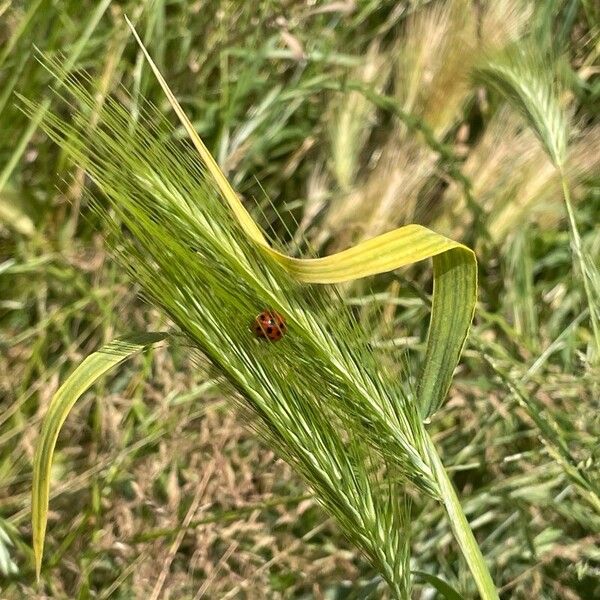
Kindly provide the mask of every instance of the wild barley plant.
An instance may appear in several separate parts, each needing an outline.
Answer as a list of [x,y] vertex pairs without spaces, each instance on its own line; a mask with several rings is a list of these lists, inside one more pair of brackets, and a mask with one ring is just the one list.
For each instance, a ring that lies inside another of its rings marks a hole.
[[[449,133],[463,121],[466,108],[474,94],[471,75],[483,52],[496,51],[521,35],[531,17],[531,6],[517,0],[501,0],[476,6],[463,0],[447,0],[414,12],[406,21],[402,32],[390,46],[374,42],[377,52],[369,51],[365,57],[366,67],[351,75],[355,80],[364,82],[369,94],[354,92],[333,99],[335,109],[328,125],[331,142],[331,172],[339,189],[330,190],[333,200],[323,208],[324,217],[316,242],[322,242],[328,232],[335,232],[331,245],[345,244],[351,230],[354,239],[364,239],[388,230],[390,225],[413,221],[430,222],[440,203],[431,197],[431,182],[439,177],[441,170],[450,181],[456,181],[459,199],[468,203],[467,210],[477,210],[476,196],[469,192],[470,182],[461,174],[455,150],[448,142]],[[391,118],[390,126],[374,135],[377,110]],[[370,157],[368,169],[361,170],[356,160],[361,152]],[[375,103],[374,92],[390,89],[390,96],[380,96],[381,102]],[[374,149],[366,144],[374,140],[382,140]],[[444,204],[444,213],[454,200]]]
[[[559,201],[562,194],[561,177],[534,132],[529,128],[524,128],[522,118],[510,105],[503,105],[491,116],[481,137],[473,146],[463,165],[463,171],[472,183],[474,195],[487,215],[486,227],[494,243],[503,244],[509,238],[517,225],[526,219],[545,228],[556,227],[565,212]],[[581,184],[600,167],[600,155],[596,152],[600,139],[600,126],[583,127],[569,147],[564,171],[570,184],[581,188]],[[451,183],[444,198],[449,214],[442,216],[436,220],[436,227],[443,231],[451,231],[455,237],[462,237],[469,225],[459,222],[459,217],[466,209],[461,187]]]
[[[149,302],[162,308],[183,334],[191,351],[204,357],[222,373],[230,395],[248,416],[248,424],[302,475],[320,503],[335,518],[344,534],[360,549],[387,582],[394,598],[411,597],[409,507],[404,494],[405,485],[444,503],[458,541],[483,598],[498,597],[451,484],[423,424],[423,411],[412,388],[384,369],[370,346],[368,334],[333,289],[298,282],[292,263],[280,262],[250,239],[242,219],[236,221],[208,157],[201,163],[188,145],[173,142],[173,129],[155,107],[145,106],[135,127],[126,108],[111,97],[103,105],[96,126],[90,130],[87,116],[97,110],[92,81],[86,76],[75,78],[50,61],[49,68],[64,85],[64,98],[75,115],[72,125],[53,113],[45,116],[44,129],[88,175],[101,194],[88,197],[105,224],[114,253]],[[39,572],[46,520],[48,469],[58,431],[76,397],[51,406],[36,458],[34,485],[34,547]],[[267,307],[286,316],[288,332],[279,343],[256,340],[249,327],[254,316]],[[138,346],[134,343],[112,345],[104,357],[104,371]],[[459,284],[447,291],[461,304]],[[37,106],[23,99],[27,111],[33,114]],[[92,383],[88,376],[79,393]],[[445,381],[438,384],[443,393],[448,388]]]
[[600,360],[600,276],[597,268],[583,246],[573,208],[568,178],[567,161],[569,156],[570,118],[563,106],[566,89],[561,61],[552,51],[534,46],[534,40],[530,39],[513,44],[503,51],[487,58],[476,70],[476,76],[479,81],[496,92],[521,114],[530,128],[534,132],[560,177],[569,226],[573,254],[581,273],[593,334],[593,343],[590,347],[590,362]]
[[[510,46],[501,53],[488,57],[476,70],[476,78],[498,94],[521,115],[542,146],[560,178],[569,225],[572,251],[580,270],[593,334],[591,342],[588,347],[588,366],[596,369],[600,355],[600,275],[597,267],[583,246],[575,218],[567,177],[568,173],[570,118],[563,106],[565,90],[560,60],[534,46],[532,40],[525,40]],[[562,430],[548,411],[542,412],[539,408],[517,384],[492,361],[485,357],[538,427],[540,437],[549,453],[573,483],[584,498],[596,511],[600,511],[600,489],[594,476],[589,473],[586,465],[575,459],[567,444],[556,432]]]

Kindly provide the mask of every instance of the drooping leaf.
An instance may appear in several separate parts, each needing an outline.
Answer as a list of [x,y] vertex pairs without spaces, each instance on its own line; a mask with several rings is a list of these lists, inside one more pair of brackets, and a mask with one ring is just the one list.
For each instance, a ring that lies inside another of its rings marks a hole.
[[157,344],[165,339],[166,333],[146,333],[126,337],[111,342],[85,359],[66,380],[53,396],[44,419],[41,433],[36,446],[33,468],[32,503],[32,529],[36,574],[39,580],[44,543],[49,501],[50,473],[54,451],[60,430],[69,413],[78,399],[101,377],[128,358],[150,346]]
[[199,154],[203,163],[247,235],[281,264],[299,281],[322,284],[343,282],[390,271],[429,258],[433,259],[434,275],[433,303],[424,362],[418,392],[418,400],[421,414],[425,419],[438,409],[444,400],[460,357],[472,320],[476,301],[477,279],[476,257],[469,248],[419,225],[409,225],[381,235],[331,256],[313,259],[301,259],[288,256],[271,248],[257,224],[244,206],[194,128],[131,24],[128,20],[130,27],[164,92]]

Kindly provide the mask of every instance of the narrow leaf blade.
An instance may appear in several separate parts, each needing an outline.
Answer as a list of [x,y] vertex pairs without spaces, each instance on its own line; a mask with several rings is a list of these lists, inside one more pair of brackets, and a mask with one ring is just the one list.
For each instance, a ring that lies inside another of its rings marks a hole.
[[75,402],[102,376],[128,358],[150,346],[157,344],[165,339],[166,333],[147,333],[125,337],[109,343],[100,350],[87,357],[68,378],[53,396],[44,419],[40,436],[36,446],[33,468],[32,503],[32,529],[36,574],[38,580],[40,575],[49,501],[50,473],[54,451],[60,430]]
[[464,600],[464,597],[459,593],[448,583],[435,575],[421,571],[412,571],[413,575],[423,580],[432,586],[448,600]]

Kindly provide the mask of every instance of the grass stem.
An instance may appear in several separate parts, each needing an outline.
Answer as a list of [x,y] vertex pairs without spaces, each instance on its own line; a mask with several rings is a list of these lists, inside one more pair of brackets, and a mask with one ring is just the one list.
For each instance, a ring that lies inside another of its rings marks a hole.
[[482,600],[498,600],[499,596],[483,556],[460,504],[457,494],[435,447],[431,438],[427,436],[428,450],[432,469],[439,485],[441,495],[448,517],[450,526],[452,530],[477,586]]
[[571,239],[573,250],[577,258],[582,275],[584,288],[589,309],[591,322],[595,344],[595,349],[594,360],[598,360],[600,356],[600,328],[599,319],[597,311],[597,305],[594,301],[593,293],[590,284],[588,270],[580,235],[578,230],[574,212],[572,205],[569,187],[567,181],[564,171],[561,168],[560,173],[563,193],[569,221]]

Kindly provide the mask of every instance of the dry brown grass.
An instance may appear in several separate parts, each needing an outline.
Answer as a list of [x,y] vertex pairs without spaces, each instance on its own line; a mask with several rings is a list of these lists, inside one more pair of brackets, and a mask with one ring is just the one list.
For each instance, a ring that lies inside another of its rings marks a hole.
[[[514,40],[523,30],[531,13],[517,2],[508,0],[498,3],[487,3],[480,9],[463,0],[437,4],[412,16],[407,20],[404,34],[384,52],[378,54],[378,62],[384,55],[392,66],[390,76],[394,96],[403,110],[423,120],[440,141],[464,120],[466,106],[473,96],[472,70],[484,52],[491,52]],[[370,157],[368,169],[361,174],[354,172],[355,186],[350,190],[347,185],[349,178],[341,179],[337,173],[347,171],[347,166],[341,158],[332,166],[341,190],[333,197],[324,220],[324,231],[336,240],[336,247],[346,246],[351,239],[372,237],[396,226],[414,221],[427,222],[432,216],[432,203],[439,202],[439,187],[427,185],[438,172],[436,166],[438,155],[400,121],[392,120],[387,134],[382,139],[375,137],[376,146],[369,149]],[[362,148],[368,132],[374,125],[373,109],[355,112],[348,103],[346,113],[340,112],[334,124],[334,139],[344,139],[349,154],[356,154]],[[349,120],[362,132],[362,137],[343,134]],[[387,81],[387,70],[382,70],[382,75]]]
[[[488,230],[495,243],[501,243],[522,223],[527,222],[547,228],[555,227],[564,215],[561,182],[556,170],[532,131],[525,128],[521,118],[505,108],[492,117],[482,137],[471,150],[464,164],[463,171],[470,179],[473,185],[473,195],[487,215]],[[600,142],[600,128],[596,126],[591,128],[585,128],[571,146],[565,169],[570,182],[574,187],[575,198],[579,198],[578,185],[600,168],[600,154],[595,150]],[[462,191],[453,183],[444,195],[445,214],[435,224],[441,231],[461,237],[465,235],[464,216],[467,210]]]

